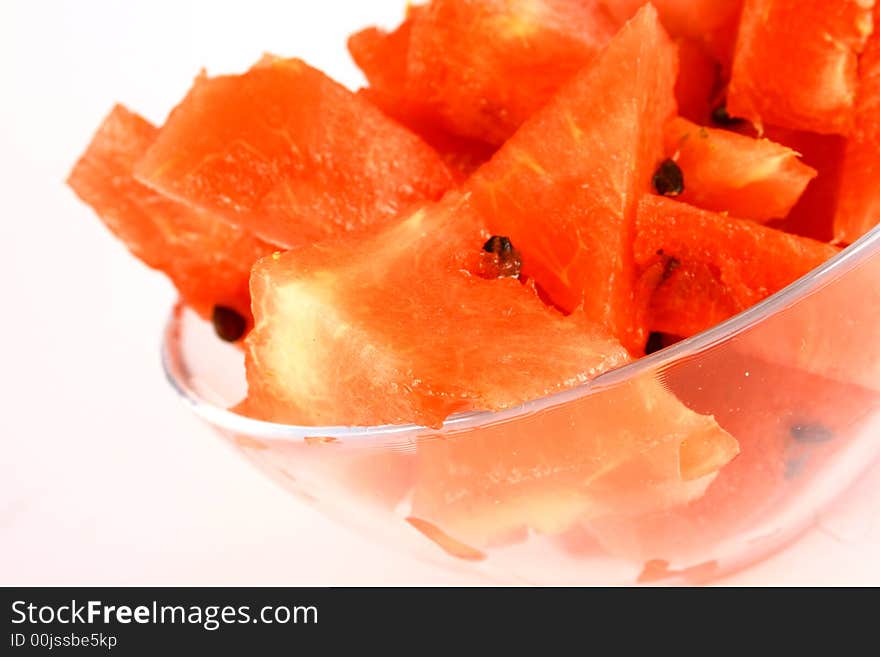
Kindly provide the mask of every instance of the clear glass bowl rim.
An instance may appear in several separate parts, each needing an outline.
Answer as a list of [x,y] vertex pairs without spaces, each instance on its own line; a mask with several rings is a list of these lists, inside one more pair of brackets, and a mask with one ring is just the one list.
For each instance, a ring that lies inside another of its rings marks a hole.
[[359,437],[399,437],[464,430],[511,420],[593,394],[685,359],[690,359],[729,340],[838,279],[873,256],[880,253],[880,225],[830,260],[782,290],[742,313],[710,329],[653,354],[643,357],[617,369],[607,372],[584,384],[531,401],[511,409],[495,412],[483,411],[458,414],[450,417],[436,430],[413,424],[366,426],[308,426],[281,424],[252,419],[216,405],[203,398],[192,385],[177,338],[181,303],[176,304],[165,327],[161,349],[162,366],[166,377],[173,389],[197,416],[218,428],[232,433],[274,440],[301,440],[308,437],[333,438],[350,442]]

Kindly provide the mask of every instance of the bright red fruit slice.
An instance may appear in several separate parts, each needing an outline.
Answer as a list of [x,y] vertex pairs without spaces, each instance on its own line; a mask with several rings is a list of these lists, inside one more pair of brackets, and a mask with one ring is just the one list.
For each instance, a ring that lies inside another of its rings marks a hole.
[[252,286],[255,327],[246,342],[250,412],[269,420],[306,424],[370,425],[413,422],[435,426],[456,410],[500,410],[582,383],[629,360],[626,351],[602,329],[589,323],[580,315],[566,318],[543,304],[533,291],[514,278],[488,280],[472,274],[487,236],[463,201],[454,195],[440,204],[419,209],[398,224],[372,236],[334,241],[263,259],[253,269]]
[[808,184],[816,175],[816,171],[800,161],[795,151],[766,139],[755,139],[725,130],[702,127],[682,118],[676,118],[667,125],[665,136],[666,153],[675,160],[684,173],[684,192],[679,196],[679,200],[707,209],[761,222],[785,217],[801,196]]
[[842,172],[839,202],[834,224],[834,236],[837,241],[848,244],[854,242],[880,223],[880,129],[880,4],[875,10],[875,26],[877,30],[872,37],[860,62],[860,81],[853,132],[849,136]]
[[833,236],[833,223],[838,204],[842,177],[843,159],[847,140],[839,135],[822,135],[815,133],[768,126],[765,135],[770,139],[786,146],[800,153],[802,161],[819,173],[809,184],[799,200],[784,219],[772,222],[772,226],[788,232],[831,243]]
[[[686,505],[632,519],[609,515],[590,523],[590,528],[607,550],[620,557],[669,560],[681,568],[703,561],[708,553],[718,554],[742,528],[753,527],[771,518],[798,496],[810,493],[802,488],[817,482],[811,475],[829,466],[828,460],[835,450],[844,449],[878,405],[877,394],[856,386],[839,383],[755,357],[751,352],[739,353],[727,348],[705,351],[698,360],[680,362],[664,373],[664,383],[692,408],[701,413],[714,413],[719,424],[739,442],[740,455],[720,471],[703,496]],[[707,371],[729,384],[704,386]],[[759,327],[754,334],[758,340],[763,332]]]
[[251,316],[248,283],[251,267],[257,259],[272,252],[275,247],[207,213],[168,199],[137,182],[132,175],[133,166],[154,141],[158,130],[144,119],[118,104],[104,120],[87,149],[71,172],[68,183],[82,200],[91,205],[107,226],[143,262],[166,273],[177,287],[185,301],[201,314],[208,317],[216,305],[232,308],[244,317]]
[[391,33],[372,26],[352,35],[348,41],[348,48],[355,62],[364,73],[369,83],[369,87],[359,90],[359,94],[378,107],[387,115],[404,125],[420,136],[434,148],[452,170],[461,179],[465,178],[489,158],[495,148],[483,142],[454,135],[440,126],[428,107],[417,98],[411,98],[406,94],[407,62],[413,18],[426,10],[423,6],[410,6],[406,20]]
[[241,76],[200,77],[183,102],[174,110],[151,148],[135,168],[139,180],[180,201],[214,212],[270,241],[288,248],[334,237],[343,232],[387,222],[413,202],[439,197],[452,183],[451,175],[436,153],[418,137],[385,116],[379,109],[299,60],[268,59]]
[[734,316],[746,308],[742,303],[738,302],[731,291],[721,280],[719,270],[712,265],[700,262],[680,262],[670,258],[663,258],[653,266],[660,269],[659,282],[654,289],[650,299],[648,313],[649,330],[656,332],[686,338],[708,329]]
[[[689,205],[654,195],[646,195],[641,200],[638,217],[638,233],[635,243],[636,260],[644,269],[670,258],[682,263],[701,263],[717,269],[720,279],[730,291],[733,299],[744,308],[751,306],[785,287],[839,253],[837,248],[820,242],[790,234],[754,223],[699,209]],[[701,304],[703,299],[692,299],[695,305]]]
[[646,341],[645,327],[637,324],[634,300],[637,275],[632,256],[636,207],[640,195],[649,190],[651,177],[662,155],[663,126],[675,111],[674,88],[677,66],[676,48],[659,24],[655,10],[649,6],[621,30],[599,57],[558,92],[550,103],[530,119],[464,186],[492,233],[509,236],[523,253],[523,270],[561,310],[569,312],[581,306],[589,318],[605,326],[634,353],[640,352]]
[[426,104],[443,127],[453,133],[496,144],[504,142],[522,122],[549,100],[558,87],[592,59],[614,34],[618,26],[596,0],[434,0],[414,17],[408,58],[407,95]]
[[872,30],[872,8],[875,0],[746,0],[743,8],[728,99],[730,114],[748,119],[760,128],[766,124],[827,134],[847,134],[852,124],[852,114],[856,95],[858,59]]
[[[664,27],[674,36],[690,39],[698,43],[729,71],[743,0],[651,0],[658,11]],[[634,15],[638,9],[646,3],[642,0],[603,0],[617,20],[624,21]]]

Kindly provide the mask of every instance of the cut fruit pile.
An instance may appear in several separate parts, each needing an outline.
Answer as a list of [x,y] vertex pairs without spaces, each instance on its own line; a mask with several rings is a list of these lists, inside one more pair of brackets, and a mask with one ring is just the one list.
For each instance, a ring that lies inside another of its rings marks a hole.
[[[417,424],[437,428],[454,412],[503,410],[583,384],[656,348],[709,329],[791,284],[873,229],[880,213],[880,35],[872,28],[880,16],[872,0],[659,0],[644,8],[640,0],[434,0],[408,9],[404,22],[391,32],[371,27],[352,35],[347,46],[370,85],[353,93],[302,61],[266,56],[242,75],[200,76],[160,129],[118,105],[104,121],[67,181],[139,259],[169,276],[184,300],[245,350],[249,394],[241,409],[262,420],[305,425]],[[563,532],[579,519],[662,511],[698,498],[738,451],[736,432],[684,406],[668,388],[648,380],[582,399],[576,431],[569,416],[549,429],[486,432],[420,444],[412,527],[432,527],[475,545],[501,541],[525,530]]]

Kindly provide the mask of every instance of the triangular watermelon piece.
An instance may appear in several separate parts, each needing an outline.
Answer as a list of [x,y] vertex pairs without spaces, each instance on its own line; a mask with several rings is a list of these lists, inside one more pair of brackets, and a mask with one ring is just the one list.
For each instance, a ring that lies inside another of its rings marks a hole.
[[745,0],[740,25],[731,81],[728,93],[728,108],[731,115],[748,119],[760,129],[766,124],[826,134],[845,134],[851,129],[858,79],[858,59],[873,29],[872,12],[873,0]]
[[725,130],[700,126],[682,118],[676,118],[667,125],[665,134],[666,154],[674,160],[683,172],[684,190],[677,198],[681,201],[703,208],[761,222],[785,217],[794,206],[810,182],[818,173],[800,160],[796,151],[766,139],[756,139]]
[[648,324],[651,332],[686,338],[713,327],[746,309],[745,305],[737,299],[732,291],[721,279],[720,271],[716,266],[699,261],[681,262],[671,258],[663,258],[647,268],[643,276],[650,299],[648,306]]
[[490,157],[496,148],[484,142],[456,135],[443,128],[430,109],[421,99],[410,97],[407,93],[407,63],[412,25],[416,17],[426,11],[424,6],[409,6],[406,19],[394,30],[389,32],[375,27],[366,28],[352,35],[348,40],[348,49],[355,62],[364,73],[369,83],[368,87],[361,89],[358,93],[391,117],[404,125],[420,136],[437,151],[453,172],[462,180],[467,177]]
[[632,253],[638,197],[649,190],[652,175],[663,154],[663,127],[675,112],[674,88],[677,69],[677,50],[660,25],[655,11],[649,6],[624,27],[597,59],[559,91],[549,104],[531,118],[465,186],[473,203],[492,233],[509,236],[523,253],[523,270],[561,310],[569,312],[582,307],[588,317],[605,326],[635,354],[643,350],[647,330],[636,321],[635,296],[636,272]]
[[[704,494],[691,503],[633,518],[609,515],[589,522],[589,531],[615,556],[632,559],[665,559],[682,568],[703,561],[708,554],[724,556],[727,551],[740,552],[741,531],[772,522],[775,514],[791,511],[816,483],[814,476],[827,470],[838,451],[853,446],[847,439],[856,436],[880,404],[877,394],[852,384],[844,384],[758,357],[747,348],[763,339],[762,325],[753,330],[755,340],[747,346],[741,343],[704,352],[699,359],[682,361],[664,372],[664,383],[693,409],[702,413],[714,413],[718,423],[738,441],[741,450],[737,458],[721,469]],[[708,372],[726,385],[705,385]],[[790,334],[788,342],[796,345],[798,336]]]
[[251,267],[259,258],[272,252],[276,247],[237,227],[220,220],[214,215],[168,199],[139,183],[133,178],[133,167],[154,142],[158,129],[142,118],[118,104],[103,121],[92,141],[70,174],[68,183],[81,199],[93,207],[109,229],[144,263],[167,274],[185,301],[203,316],[210,318],[217,306],[232,309],[245,319],[250,317],[249,279]]
[[808,185],[804,192],[785,218],[767,224],[781,230],[825,242],[833,241],[833,224],[839,201],[843,172],[843,162],[847,139],[839,135],[824,135],[811,132],[791,130],[767,125],[765,132],[766,137],[799,153],[803,163],[816,170],[818,174]]
[[504,409],[589,380],[599,373],[629,361],[625,350],[600,328],[589,323],[582,315],[566,318],[543,304],[533,291],[514,278],[488,280],[475,275],[487,236],[464,200],[454,195],[440,204],[419,209],[398,224],[372,236],[317,245],[264,259],[254,269],[251,283],[256,324],[246,343],[248,352],[249,412],[265,419],[292,423],[369,425],[413,422],[434,426],[455,411]]
[[523,539],[529,530],[544,534],[559,534],[577,523],[608,515],[629,518],[645,513],[680,506],[702,495],[716,473],[739,453],[737,443],[709,416],[696,414],[682,404],[650,374],[509,424],[502,422],[475,430],[446,433],[442,438],[419,441],[417,474],[411,514],[459,542],[478,547]]
[[434,151],[419,138],[384,115],[380,110],[300,60],[267,58],[242,76],[200,77],[184,100],[172,113],[152,146],[136,168],[138,179],[172,198],[219,215],[275,244],[293,247],[333,237],[345,232],[388,222],[409,204],[437,198],[452,184],[451,174]]
[[619,28],[598,0],[543,0],[539,3],[532,0],[433,0],[414,16],[407,61],[406,95],[429,108],[441,126],[453,133],[494,144],[501,144],[534,112],[545,104],[560,86],[593,58]]
[[[839,248],[806,238],[793,235],[749,221],[738,219],[704,210],[656,195],[645,195],[639,204],[638,233],[635,243],[635,255],[639,266],[646,269],[662,261],[668,267],[670,259],[682,263],[702,263],[719,272],[720,279],[730,291],[733,300],[743,308],[749,307],[787,286],[839,253]],[[697,308],[704,299],[690,299]]]
[[[673,37],[690,39],[698,44],[721,64],[725,73],[729,73],[743,0],[652,0],[651,4],[657,9],[664,26]],[[602,0],[615,18],[622,22],[630,18],[646,3],[642,0]]]

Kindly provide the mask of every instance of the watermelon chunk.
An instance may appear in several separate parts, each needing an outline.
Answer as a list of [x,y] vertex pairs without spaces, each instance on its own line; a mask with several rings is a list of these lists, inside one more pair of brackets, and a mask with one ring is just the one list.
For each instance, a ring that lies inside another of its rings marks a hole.
[[860,62],[860,83],[856,108],[854,129],[849,136],[840,181],[839,203],[834,222],[834,236],[836,241],[847,244],[854,242],[880,223],[880,190],[877,183],[880,178],[880,4],[875,9],[875,25],[878,29],[871,38]]
[[675,91],[679,115],[700,124],[707,124],[710,118],[719,83],[719,66],[695,40],[679,38],[675,41],[679,47],[679,71]]
[[[636,261],[645,269],[670,257],[682,263],[698,262],[716,268],[722,281],[740,307],[749,307],[785,287],[839,253],[838,248],[806,238],[792,235],[754,223],[703,210],[670,199],[646,194],[639,203],[638,232],[635,244]],[[692,299],[692,303],[699,305],[704,299]]]
[[404,21],[395,29],[390,32],[377,27],[369,27],[351,35],[347,42],[347,47],[354,61],[364,74],[371,88],[386,95],[395,97],[399,101],[403,101],[405,96],[407,73],[407,62],[414,19],[425,12],[426,7],[421,5],[410,5],[407,9],[407,15]]
[[534,116],[464,186],[491,233],[509,236],[523,253],[523,273],[532,278],[551,301],[566,313],[582,307],[588,317],[606,327],[634,353],[641,352],[647,336],[645,327],[637,324],[634,300],[637,275],[632,255],[637,197],[649,190],[651,177],[662,156],[663,126],[675,111],[674,89],[677,66],[676,47],[661,28],[655,11],[649,6],[621,30],[599,57],[558,92],[551,102]]
[[414,17],[407,62],[407,95],[428,106],[441,126],[453,133],[494,144],[501,144],[533,113],[547,102],[559,86],[592,59],[617,30],[617,26],[597,0],[434,0]]
[[348,41],[348,49],[355,62],[364,73],[370,86],[357,92],[385,113],[417,134],[433,147],[461,181],[468,176],[491,156],[495,148],[484,142],[451,134],[441,126],[421,99],[409,97],[406,92],[407,62],[412,24],[415,16],[424,11],[423,6],[409,6],[407,19],[391,33],[373,26],[351,35]]
[[269,58],[242,75],[211,78],[200,76],[183,102],[175,109],[135,171],[140,181],[179,201],[217,214],[273,243],[290,248],[337,236],[341,233],[388,222],[409,204],[438,197],[452,184],[452,176],[434,151],[415,135],[386,117],[380,110],[301,61]]
[[81,199],[93,207],[109,229],[144,263],[167,274],[187,303],[203,316],[210,317],[215,306],[229,307],[245,318],[250,318],[249,275],[253,262],[275,250],[274,246],[205,212],[168,199],[137,182],[133,176],[133,167],[155,140],[158,130],[143,118],[117,104],[103,121],[92,141],[69,175],[68,183]]
[[545,534],[558,534],[583,521],[607,515],[628,517],[681,505],[701,495],[719,469],[738,454],[737,442],[709,416],[699,415],[684,406],[657,381],[644,377],[523,419],[513,424],[504,423],[418,441],[416,486],[413,495],[412,515],[428,522],[459,542],[480,547],[508,541],[530,530]]
[[797,152],[766,139],[755,139],[724,130],[699,126],[683,118],[676,118],[668,124],[665,135],[666,153],[678,163],[684,174],[684,191],[678,199],[699,207],[761,222],[785,217],[795,204],[817,172],[799,160]]
[[[740,528],[754,527],[785,503],[797,498],[799,489],[813,485],[812,475],[823,471],[836,450],[845,448],[847,437],[857,435],[857,427],[871,416],[880,402],[877,395],[855,385],[843,384],[757,357],[744,344],[735,349],[725,348],[706,351],[698,359],[681,362],[664,372],[664,383],[695,411],[714,414],[717,422],[739,442],[740,454],[720,471],[703,496],[683,506],[657,511],[634,519],[609,515],[589,522],[589,529],[609,551],[618,556],[645,560],[663,558],[684,566],[697,562],[739,533]],[[707,371],[726,385],[705,385]],[[763,326],[754,330],[755,345],[762,339]]]
[[512,278],[487,280],[473,274],[487,236],[465,202],[454,194],[440,204],[419,209],[398,224],[372,236],[306,247],[260,261],[254,268],[251,284],[256,325],[246,341],[250,412],[264,419],[291,423],[368,425],[414,422],[434,427],[455,411],[504,409],[589,380],[602,371],[628,362],[626,351],[600,328],[590,324],[580,315],[568,319],[543,304],[532,290]]
[[728,96],[728,107],[732,115],[747,118],[761,130],[764,123],[825,134],[845,134],[851,129],[858,77],[858,59],[873,29],[872,12],[875,0],[745,0]]
[[[665,256],[649,269],[660,269],[659,281],[653,286],[648,305],[648,324],[651,332],[686,338],[713,327],[746,309],[745,305],[737,300],[730,288],[723,283],[718,267],[698,261],[681,262]],[[657,280],[656,273],[649,271],[644,276]]]
[[[674,37],[688,39],[700,44],[702,48],[721,64],[725,72],[729,73],[743,0],[651,0],[658,11],[663,25]],[[604,0],[612,15],[621,22],[630,18],[646,3],[641,0]]]
[[818,174],[809,184],[799,200],[784,219],[772,222],[769,225],[784,231],[826,242],[833,241],[833,224],[838,205],[843,173],[843,161],[847,139],[839,135],[827,135],[768,126],[765,133],[767,137],[800,153],[802,162],[816,170]]

